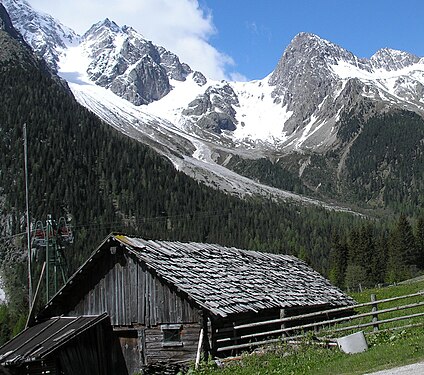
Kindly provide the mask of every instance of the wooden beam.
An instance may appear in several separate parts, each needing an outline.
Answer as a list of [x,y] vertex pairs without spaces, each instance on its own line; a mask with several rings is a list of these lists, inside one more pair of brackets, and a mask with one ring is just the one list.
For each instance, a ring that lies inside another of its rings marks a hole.
[[243,349],[255,346],[259,346],[274,343],[276,343],[288,341],[299,338],[303,338],[305,336],[303,335],[296,335],[298,336],[285,337],[261,341],[235,345],[223,347],[217,349],[217,352],[222,352],[232,350]]
[[[415,313],[417,314],[412,314],[410,315],[393,318],[382,320],[377,321],[377,323],[381,325],[382,324],[408,319],[412,319],[412,318],[424,316],[424,313]],[[372,326],[376,323],[375,322],[371,322],[371,323],[358,324],[358,325],[336,329],[329,330],[332,332],[341,332],[343,331],[357,329]]]
[[33,318],[34,311],[34,307],[38,296],[39,290],[44,274],[46,266],[46,262],[43,262],[43,264],[40,276],[36,289],[35,293],[33,297],[31,306],[26,323],[25,328],[25,329],[28,328],[28,327],[31,322]]
[[198,347],[196,357],[195,365],[195,369],[198,369],[199,364],[200,364],[202,348],[203,346],[204,332],[203,327],[200,331],[199,338]]

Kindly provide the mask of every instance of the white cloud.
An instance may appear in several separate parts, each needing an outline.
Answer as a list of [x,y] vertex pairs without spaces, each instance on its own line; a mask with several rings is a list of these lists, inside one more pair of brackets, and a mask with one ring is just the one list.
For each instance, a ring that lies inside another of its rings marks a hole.
[[211,45],[209,40],[217,31],[213,23],[211,12],[207,9],[201,8],[197,0],[72,0],[27,0],[36,9],[52,15],[65,25],[70,27],[82,35],[91,25],[106,18],[113,20],[118,24],[131,26],[155,44],[160,45],[177,54],[183,62],[187,63],[195,70],[199,70],[207,76],[213,79],[228,79],[227,69],[235,64],[231,57],[221,52]]
[[231,72],[229,73],[230,79],[231,81],[242,82],[244,82],[249,81],[248,77],[238,72]]

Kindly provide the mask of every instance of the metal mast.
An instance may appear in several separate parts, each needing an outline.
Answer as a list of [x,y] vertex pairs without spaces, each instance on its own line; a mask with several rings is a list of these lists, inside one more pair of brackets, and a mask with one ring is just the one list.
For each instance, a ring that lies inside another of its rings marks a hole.
[[59,285],[59,281],[58,276],[61,276],[61,283],[64,284],[67,280],[68,272],[64,250],[66,245],[73,243],[73,238],[72,227],[67,223],[65,218],[61,217],[57,222],[52,219],[52,215],[48,214],[45,225],[40,221],[37,222],[33,238],[33,245],[38,254],[38,258],[45,257],[45,280],[46,302],[48,302],[51,296],[57,292]]
[[28,258],[28,283],[29,305],[29,311],[32,306],[32,300],[33,296],[32,285],[31,262],[31,244],[30,225],[29,202],[28,176],[28,158],[27,141],[27,137],[26,122],[23,126],[24,148],[24,153],[25,175],[25,182],[26,204],[26,218],[27,236]]

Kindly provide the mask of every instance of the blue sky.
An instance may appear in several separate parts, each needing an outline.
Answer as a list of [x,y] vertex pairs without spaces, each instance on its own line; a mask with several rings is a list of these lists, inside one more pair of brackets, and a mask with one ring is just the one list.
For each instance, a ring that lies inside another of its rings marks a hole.
[[401,1],[385,0],[307,0],[276,1],[272,0],[201,0],[200,4],[211,9],[214,24],[218,32],[210,40],[211,44],[232,57],[236,65],[231,68],[251,79],[263,78],[273,70],[284,50],[296,34],[302,31],[314,33],[347,49],[360,57],[371,57],[378,49],[386,47],[408,51],[422,57],[424,56],[424,0],[405,0]]
[[208,78],[249,80],[263,78],[273,70],[285,49],[295,35],[302,31],[314,33],[347,49],[360,57],[369,57],[379,49],[386,47],[404,50],[424,58],[424,0],[219,0],[48,0],[26,0],[36,9],[50,14],[82,35],[93,24],[107,17],[121,25],[130,25],[156,44],[161,45],[175,53],[195,70],[201,70]]

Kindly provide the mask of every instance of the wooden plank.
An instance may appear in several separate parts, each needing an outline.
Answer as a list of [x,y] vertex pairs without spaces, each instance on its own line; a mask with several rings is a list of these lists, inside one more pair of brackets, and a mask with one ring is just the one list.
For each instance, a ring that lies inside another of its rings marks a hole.
[[[372,320],[375,322],[379,321],[378,320],[378,305],[376,301],[377,299],[376,294],[371,294],[371,301],[376,303],[374,304],[376,305],[372,305],[372,311],[376,314],[373,314]],[[379,329],[379,327],[377,323],[376,323],[373,328],[374,331],[378,331]]]
[[254,347],[275,343],[283,342],[304,337],[303,335],[299,335],[297,336],[285,337],[260,341],[247,343],[223,347],[218,348],[216,351],[218,352],[222,352],[236,350],[244,349]]
[[119,296],[117,296],[113,291],[117,290],[118,282],[117,267],[115,265],[115,267],[111,269],[112,283],[111,288],[109,291],[109,299],[111,302],[112,310],[115,318],[114,325],[119,325],[120,320],[118,319],[120,318],[119,313]]
[[129,326],[130,324],[129,314],[130,300],[129,291],[130,293],[130,286],[128,278],[129,271],[128,264],[128,258],[126,253],[125,255],[126,263],[121,269],[121,279],[122,301],[122,317],[123,317],[122,321],[124,325]]
[[118,304],[119,314],[120,316],[119,321],[121,324],[125,324],[125,316],[124,311],[125,307],[124,306],[125,301],[124,299],[125,289],[123,286],[123,271],[122,267],[118,262],[117,267],[117,273],[118,277],[117,290],[115,291],[118,297]]
[[364,335],[371,335],[376,333],[389,332],[397,330],[402,330],[412,328],[420,327],[424,326],[424,323],[413,323],[415,324],[411,324],[400,326],[392,327],[385,329],[377,331],[379,332],[374,331],[368,332],[364,332]]
[[128,257],[129,263],[128,265],[129,269],[129,291],[130,289],[129,298],[129,310],[130,324],[134,322],[138,322],[137,318],[138,314],[137,315],[138,307],[138,293],[137,286],[138,282],[137,273],[138,267],[137,265],[131,256]]
[[145,273],[146,291],[145,307],[146,311],[146,325],[151,326],[153,326],[153,321],[151,305],[152,304],[154,289],[153,291],[152,276],[151,274],[147,269]]
[[122,291],[121,298],[122,296],[122,302],[121,300],[122,305],[121,310],[122,308],[122,321],[124,325],[128,326],[130,323],[129,324],[128,307],[130,306],[129,291],[130,286],[127,280],[128,272],[128,263],[124,266],[122,266],[121,271],[121,285],[120,287]]
[[149,326],[153,327],[154,325],[155,327],[155,320],[153,308],[153,304],[154,286],[152,276],[149,271],[149,273],[147,273],[148,293],[148,303],[146,307],[149,311]]
[[203,327],[200,331],[198,345],[196,356],[195,365],[195,369],[198,369],[199,364],[200,364],[202,348],[203,344],[204,332]]
[[[381,325],[382,324],[398,321],[415,318],[415,317],[419,317],[424,316],[424,313],[415,313],[417,314],[412,314],[410,315],[393,318],[381,320],[377,321],[377,323]],[[372,326],[376,323],[375,322],[371,322],[369,323],[359,324],[357,325],[335,329],[331,329],[328,331],[335,332],[340,332],[350,330],[363,328],[367,327]]]
[[171,321],[176,321],[177,323],[177,313],[176,304],[178,299],[175,293],[171,293],[170,296],[168,306],[169,304],[169,315],[171,319]]
[[145,314],[146,292],[147,294],[145,279],[145,269],[140,264],[138,268],[137,283],[137,291],[138,289],[137,297],[138,301],[137,314],[138,319],[136,320],[141,324],[146,325],[147,323],[145,319],[146,317],[145,318],[146,312]]
[[109,293],[108,292],[111,309],[113,313],[114,317],[113,325],[119,325],[118,306],[118,302],[116,296],[113,295],[113,291],[116,290],[117,285],[116,278],[116,269],[115,267],[110,271],[111,279],[111,283]]
[[116,316],[114,312],[114,308],[110,294],[111,289],[112,291],[113,283],[113,274],[110,269],[110,271],[105,275],[105,299],[106,309],[108,312],[111,319],[111,321],[112,325],[116,325]]

